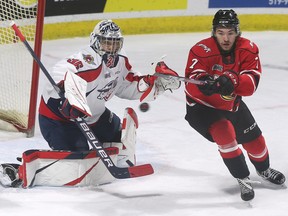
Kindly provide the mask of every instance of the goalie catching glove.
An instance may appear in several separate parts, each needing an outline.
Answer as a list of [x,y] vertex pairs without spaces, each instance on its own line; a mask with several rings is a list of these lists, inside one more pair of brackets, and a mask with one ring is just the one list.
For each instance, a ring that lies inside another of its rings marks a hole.
[[81,118],[82,117],[91,116],[92,114],[86,100],[86,94],[87,82],[80,77],[73,73],[68,71],[65,75],[64,81],[60,82],[58,86],[61,90],[65,92],[65,98],[62,98],[59,108],[60,113],[66,118],[69,119],[75,119],[79,117]]
[[[155,100],[157,96],[163,93],[167,90],[171,91],[180,88],[181,84],[182,83],[178,80],[171,78],[168,79],[151,75],[147,75],[140,80],[138,84],[138,88],[140,92],[144,92],[141,97],[140,99],[141,103],[143,101],[148,101]],[[176,76],[180,76],[175,71],[171,69],[162,61],[157,63],[155,70],[156,73],[168,74],[169,75]]]

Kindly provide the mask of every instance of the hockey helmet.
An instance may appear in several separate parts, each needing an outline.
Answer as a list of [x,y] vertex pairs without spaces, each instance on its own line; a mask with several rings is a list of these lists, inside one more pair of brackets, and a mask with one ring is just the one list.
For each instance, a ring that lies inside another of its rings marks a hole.
[[95,27],[93,31],[90,35],[90,46],[101,56],[105,54],[116,55],[119,53],[123,45],[123,39],[121,31],[118,25],[116,24],[111,20],[101,20]]
[[239,35],[241,34],[239,26],[239,20],[235,11],[231,9],[229,10],[224,10],[220,9],[222,10],[218,10],[214,16],[213,23],[213,27],[212,34],[213,36],[215,32],[217,27],[231,28],[235,28],[236,33]]

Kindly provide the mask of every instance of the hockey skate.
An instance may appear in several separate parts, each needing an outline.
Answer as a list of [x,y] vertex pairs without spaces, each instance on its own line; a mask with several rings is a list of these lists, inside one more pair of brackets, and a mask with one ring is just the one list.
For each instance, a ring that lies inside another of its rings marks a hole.
[[254,193],[253,186],[252,188],[251,182],[249,178],[250,177],[245,177],[247,178],[241,179],[237,178],[237,180],[239,184],[240,187],[241,195],[242,200],[247,201],[249,201],[253,199],[255,194]]
[[22,181],[23,180],[19,179],[18,173],[18,169],[20,165],[18,164],[0,164],[0,184],[5,187],[19,187],[22,185]]
[[270,168],[269,168],[266,170],[261,172],[257,171],[257,174],[265,180],[277,185],[281,185],[284,184],[284,183],[286,179],[284,175],[280,172],[274,169]]

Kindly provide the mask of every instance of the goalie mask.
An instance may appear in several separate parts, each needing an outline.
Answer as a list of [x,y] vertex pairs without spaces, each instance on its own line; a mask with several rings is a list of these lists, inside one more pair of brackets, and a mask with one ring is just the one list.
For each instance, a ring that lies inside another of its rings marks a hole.
[[103,20],[96,25],[93,31],[90,36],[90,46],[101,56],[105,55],[103,54],[117,55],[120,51],[123,45],[123,38],[119,26],[115,24],[112,20]]
[[231,9],[232,10],[219,10],[214,16],[213,23],[212,36],[214,36],[215,32],[217,27],[230,28],[235,28],[237,35],[241,35],[240,29],[239,26],[239,20],[235,11]]

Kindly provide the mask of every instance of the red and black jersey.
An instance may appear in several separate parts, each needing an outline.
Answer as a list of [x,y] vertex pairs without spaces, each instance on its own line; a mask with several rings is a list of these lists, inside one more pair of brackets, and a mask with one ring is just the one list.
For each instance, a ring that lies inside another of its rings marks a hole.
[[244,96],[251,96],[256,90],[260,79],[261,71],[261,67],[258,48],[256,44],[245,38],[241,37],[237,38],[234,47],[230,53],[221,52],[214,37],[210,37],[199,42],[191,48],[189,54],[185,72],[186,77],[195,79],[205,74],[209,74],[215,79],[228,70],[232,70],[238,74],[239,78],[239,84],[231,95],[226,95],[214,94],[210,96],[207,96],[202,93],[195,84],[187,83],[185,88],[185,92],[187,97],[187,103],[191,105],[191,103],[195,102],[217,109],[232,111],[237,110],[237,98]]

